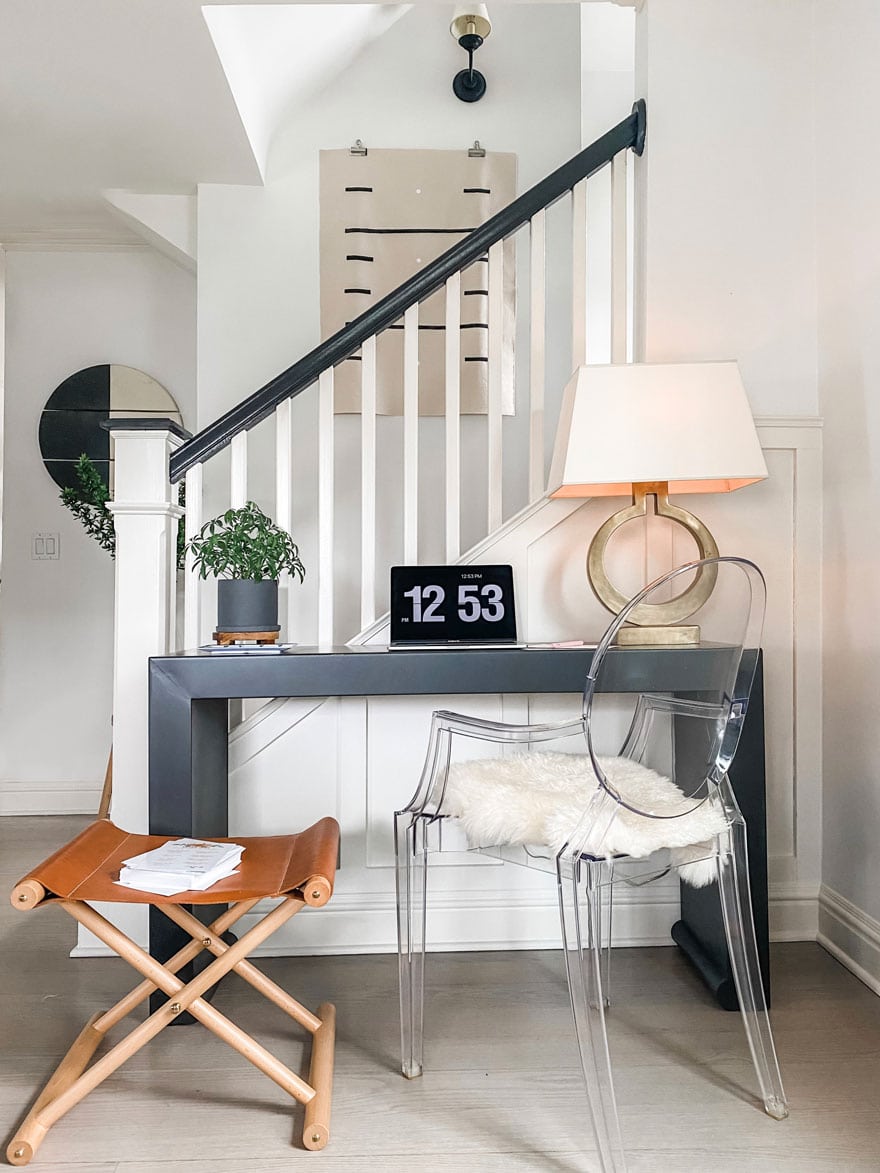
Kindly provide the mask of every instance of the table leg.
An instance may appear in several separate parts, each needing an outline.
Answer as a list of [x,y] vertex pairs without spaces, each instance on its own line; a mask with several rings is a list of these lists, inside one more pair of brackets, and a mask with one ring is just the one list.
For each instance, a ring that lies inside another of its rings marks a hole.
[[[747,826],[750,886],[762,976],[768,1007],[770,1002],[769,935],[764,735],[763,664],[760,654],[750,701],[739,744],[729,775],[730,781]],[[672,928],[673,939],[694,964],[722,1008],[737,1011],[739,1007],[728,955],[717,884],[700,889],[681,883],[681,918]]]
[[[203,837],[222,837],[228,833],[228,703],[225,699],[191,700],[182,694],[169,678],[151,662],[150,685],[149,764],[149,828],[151,834]],[[156,909],[150,908],[149,949],[152,956],[163,964],[191,939]],[[202,922],[211,923],[223,910],[226,905],[200,905],[189,908]],[[213,958],[204,953],[180,973],[181,979],[186,982]],[[166,996],[157,992],[151,998],[151,1012],[166,1002]],[[185,1012],[175,1020],[180,1023],[196,1021]]]

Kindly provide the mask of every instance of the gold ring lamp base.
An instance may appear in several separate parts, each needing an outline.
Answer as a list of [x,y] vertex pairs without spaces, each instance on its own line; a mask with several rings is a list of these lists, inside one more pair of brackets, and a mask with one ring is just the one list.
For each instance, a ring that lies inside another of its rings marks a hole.
[[[610,517],[596,532],[587,556],[587,577],[595,595],[612,614],[619,614],[629,600],[611,583],[605,567],[606,548],[614,532],[628,521],[647,516],[650,497],[655,514],[682,526],[696,542],[699,560],[718,558],[718,545],[704,524],[692,514],[669,503],[669,494],[728,493],[766,478],[768,474],[745,389],[735,361],[685,363],[616,363],[579,366],[565,387],[548,481],[549,496],[576,498],[632,496],[632,504]],[[628,614],[617,643],[658,645],[693,644],[700,641],[700,627],[685,622],[707,602],[717,581],[716,564],[701,568],[680,595],[661,603],[641,603]]]
[[[649,497],[653,501],[655,514],[669,519],[685,528],[697,544],[699,560],[717,557],[720,551],[708,528],[690,512],[669,503],[668,482],[634,483],[632,504],[611,516],[597,531],[588,550],[587,561],[587,576],[593,591],[602,604],[613,614],[619,613],[629,600],[612,583],[605,568],[605,552],[613,534],[629,521],[647,516]],[[620,630],[616,642],[621,645],[691,645],[700,642],[700,626],[680,622],[699,610],[711,596],[717,577],[717,567],[702,568],[683,592],[663,604],[640,604],[630,613],[629,622]]]

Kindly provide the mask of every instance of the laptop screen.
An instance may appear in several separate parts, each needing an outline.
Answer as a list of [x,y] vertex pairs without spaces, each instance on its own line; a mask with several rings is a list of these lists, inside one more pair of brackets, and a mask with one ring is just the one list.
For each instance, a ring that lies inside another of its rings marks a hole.
[[512,567],[508,565],[448,565],[444,566],[399,566],[391,568],[390,619],[390,641],[392,645],[404,643],[468,644],[516,642],[516,623]]

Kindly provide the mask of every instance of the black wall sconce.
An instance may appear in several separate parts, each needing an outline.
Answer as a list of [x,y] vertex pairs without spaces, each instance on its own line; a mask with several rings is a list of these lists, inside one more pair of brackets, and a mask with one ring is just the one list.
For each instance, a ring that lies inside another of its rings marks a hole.
[[473,68],[473,54],[482,44],[491,31],[491,24],[486,6],[482,4],[458,5],[455,11],[450,27],[450,32],[460,45],[468,54],[468,68],[459,72],[453,80],[452,90],[460,100],[467,102],[475,102],[481,99],[486,91],[486,79],[482,73]]

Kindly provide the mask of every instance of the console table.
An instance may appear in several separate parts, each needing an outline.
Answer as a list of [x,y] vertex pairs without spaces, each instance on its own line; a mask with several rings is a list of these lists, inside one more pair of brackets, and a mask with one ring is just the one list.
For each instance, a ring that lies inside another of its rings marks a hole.
[[[228,701],[232,698],[410,695],[581,693],[593,648],[549,648],[390,651],[383,646],[323,648],[300,647],[275,655],[233,655],[194,651],[149,660],[149,833],[210,838],[227,835],[228,760]],[[760,656],[752,696],[730,778],[748,828],[750,881],[764,985],[769,998],[769,965],[762,667]],[[698,694],[711,678],[714,658],[726,652],[719,646],[615,648],[606,660],[598,688],[607,693],[658,692]],[[673,928],[672,937],[697,967],[721,1006],[737,1009],[716,885],[697,890],[682,884],[681,918]],[[150,950],[164,962],[190,939],[151,908]],[[204,914],[213,919],[218,910],[204,906]]]

